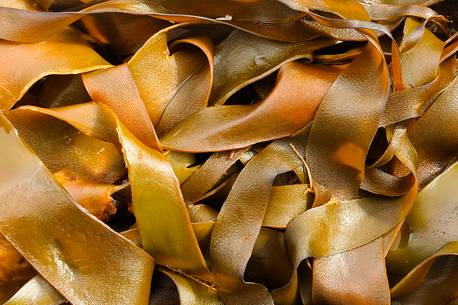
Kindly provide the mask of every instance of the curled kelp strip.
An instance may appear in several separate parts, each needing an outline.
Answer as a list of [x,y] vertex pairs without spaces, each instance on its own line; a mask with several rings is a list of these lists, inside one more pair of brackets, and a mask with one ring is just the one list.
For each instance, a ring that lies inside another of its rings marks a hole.
[[[5,117],[1,114],[1,132],[2,142],[7,144],[8,149],[2,150],[2,167],[7,176],[3,176],[0,197],[2,198],[0,208],[1,212],[0,231],[39,272],[70,301],[76,304],[83,304],[91,302],[116,303],[123,299],[136,304],[146,304],[149,294],[149,282],[151,278],[154,261],[150,256],[77,207],[54,179],[35,154],[20,141],[13,127]],[[125,287],[131,286],[128,292],[118,290],[114,284],[103,281],[105,277],[115,278]],[[85,281],[74,277],[78,274],[91,277],[92,281]],[[29,179],[34,180],[33,185],[40,185],[40,187],[30,189]],[[20,219],[22,230],[15,230],[17,220]],[[18,201],[23,205],[19,211],[15,206]],[[36,211],[40,211],[41,216],[37,218]],[[97,279],[106,284],[101,286]]]

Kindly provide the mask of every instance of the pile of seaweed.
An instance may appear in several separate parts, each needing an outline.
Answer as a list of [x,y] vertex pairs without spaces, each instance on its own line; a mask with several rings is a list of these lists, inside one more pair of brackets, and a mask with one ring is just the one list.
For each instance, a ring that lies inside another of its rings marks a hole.
[[4,0],[0,2],[0,302],[7,304],[143,305],[293,305],[297,304],[370,305],[458,305],[458,85],[456,69],[458,6],[455,0],[150,0]]

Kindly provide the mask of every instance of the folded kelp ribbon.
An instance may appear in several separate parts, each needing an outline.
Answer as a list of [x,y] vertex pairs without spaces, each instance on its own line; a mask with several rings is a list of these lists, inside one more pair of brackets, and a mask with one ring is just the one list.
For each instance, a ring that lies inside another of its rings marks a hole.
[[[89,3],[88,7],[76,12],[43,12],[36,6],[27,6],[27,9],[33,9],[36,13],[14,10],[15,7],[24,8],[23,2],[28,2],[21,0],[20,5],[14,4],[9,5],[14,8],[1,8],[0,13],[2,23],[1,38],[13,41],[26,42],[33,42],[45,40],[63,28],[89,14],[110,13],[126,13],[140,15],[148,15],[161,19],[176,22],[194,22],[223,24],[244,30],[251,33],[281,41],[294,42],[307,40],[319,36],[313,31],[308,29],[301,21],[305,13],[294,11],[276,0],[242,2],[235,6],[231,5],[229,1],[209,1],[205,4],[198,1],[187,2],[177,1],[111,0],[93,4]],[[22,31],[32,25],[33,30]],[[24,23],[16,23],[15,20],[20,20]]]
[[[153,260],[147,253],[135,246],[75,205],[72,200],[38,158],[18,137],[14,128],[2,114],[1,119],[1,132],[2,142],[6,145],[2,151],[1,216],[1,232],[35,268],[62,293],[75,304],[87,304],[92,302],[114,304],[121,302],[144,304],[149,298],[150,281],[154,264]],[[126,291],[120,289],[110,281],[106,281],[107,278],[116,278],[121,287],[129,287]],[[16,208],[19,201],[20,209]]]
[[[456,102],[454,40],[430,25],[429,20],[444,26],[444,20],[420,1],[406,5],[329,1],[240,1],[225,10],[225,2],[112,1],[65,4],[69,11],[51,12],[65,7],[58,1],[38,1],[48,13],[25,1],[11,1],[9,9],[1,8],[0,33],[9,40],[0,41],[0,53],[6,55],[0,75],[5,131],[1,172],[2,190],[0,231],[40,275],[25,275],[30,280],[8,303],[97,304],[123,303],[146,304],[307,304],[323,302],[333,304],[443,304],[456,298],[453,282],[456,229],[446,215],[453,214],[455,202],[446,200],[455,179],[453,162],[456,158],[454,128]],[[42,235],[29,240],[18,223],[26,221]],[[156,267],[150,291],[153,256]],[[402,23],[405,31],[389,32]],[[440,214],[429,208],[441,204]],[[13,192],[20,186],[33,191]],[[418,195],[416,190],[431,181]],[[69,105],[52,109],[49,105]]]
[[[187,249],[186,253],[179,250],[177,250],[187,257],[184,262],[184,265],[178,260],[179,254],[174,252],[174,245],[183,245],[189,241],[185,240],[179,243],[170,244],[163,244],[163,249],[158,251],[165,253],[164,260],[159,257],[160,253],[155,253],[153,257],[157,257],[158,262],[176,271],[185,272],[188,276],[197,277],[194,279],[208,280],[205,271],[198,271],[202,268],[197,266],[201,263],[197,263],[198,258],[195,265],[190,264],[190,259],[189,246],[184,246],[183,249]],[[82,130],[86,130],[90,124],[82,125],[87,123],[87,118],[94,118],[95,116],[90,114],[96,108],[100,108],[96,110],[106,112],[104,117],[108,117],[111,115],[112,122],[116,121],[118,124],[122,124],[106,106],[94,104],[79,105],[64,107],[67,109],[59,109],[58,111],[50,110],[44,110],[48,113],[50,113],[71,122]],[[135,176],[131,175],[138,175],[135,168],[141,169],[142,165],[137,162],[134,155],[132,161],[126,160],[131,177],[130,178],[133,195],[134,205],[134,212],[148,217],[145,220],[144,225],[149,227],[146,228],[147,232],[154,232],[156,229],[151,229],[151,225],[162,224],[161,228],[170,228],[170,226],[163,226],[165,213],[161,218],[161,223],[157,223],[157,221],[151,221],[151,216],[146,215],[157,215],[159,212],[151,212],[152,205],[148,207],[147,201],[143,200],[143,205],[137,204],[138,208],[145,208],[150,210],[150,213],[145,210],[136,212],[135,204],[136,206],[135,198],[142,198],[151,192],[149,187],[142,185],[136,192],[135,189],[136,185],[134,181],[138,181],[145,184],[145,177],[150,174],[143,173],[143,175]],[[121,138],[125,135],[119,135],[120,142],[123,146],[123,150],[126,156],[132,154],[136,155],[138,152],[142,153],[142,149],[131,149],[133,142]],[[19,108],[19,109],[11,111],[11,117],[21,117],[20,113],[25,113],[32,112],[28,115],[33,117],[33,114],[40,116],[40,109],[26,108]],[[148,242],[147,237],[142,237],[143,248],[148,249]],[[286,149],[289,150],[290,157],[297,158],[293,150],[286,144]],[[140,235],[142,236],[143,227],[138,215],[137,218],[137,223],[140,229]],[[176,212],[171,212],[173,216],[174,226],[180,226],[176,223],[177,217]],[[304,187],[296,193],[299,198],[303,197]],[[271,223],[282,223],[281,221],[275,220],[275,217],[271,217]],[[153,247],[157,249],[158,245],[158,240],[156,239]],[[152,150],[145,146],[143,146],[143,150],[149,150],[152,154]],[[153,194],[159,195],[164,192],[162,191],[150,193]],[[298,167],[301,167],[300,159],[297,159]],[[175,261],[168,261],[168,257],[173,257]],[[179,234],[174,234],[172,238],[177,239]],[[109,126],[110,122],[104,122],[105,127]],[[97,130],[93,129],[91,134],[96,134]],[[275,208],[276,203],[274,201],[270,203]],[[182,228],[177,227],[178,231],[184,232]],[[127,138],[134,139],[132,135],[128,135]],[[170,185],[170,183],[162,183],[163,186]],[[78,116],[82,119],[77,123]],[[74,108],[81,108],[77,111],[74,111]],[[103,137],[103,132],[97,136]],[[272,160],[272,156],[271,155],[267,161]],[[165,202],[162,200],[158,200],[155,202]],[[204,263],[201,267],[205,270]],[[186,207],[181,204],[182,209]],[[162,174],[163,180],[166,177]],[[282,196],[279,200],[284,200]],[[286,221],[282,226],[286,226]],[[141,156],[138,160],[142,160]],[[300,208],[300,204],[298,204],[298,208]],[[121,129],[117,128],[118,130],[122,130],[122,126]],[[301,204],[304,206],[305,202]],[[279,169],[273,169],[276,171]],[[167,196],[165,197],[169,198],[171,197]],[[155,234],[158,234],[157,230]],[[200,253],[199,249],[197,253]],[[173,209],[172,205],[170,208]],[[278,212],[276,216],[278,217]],[[157,251],[153,249],[152,251]]]

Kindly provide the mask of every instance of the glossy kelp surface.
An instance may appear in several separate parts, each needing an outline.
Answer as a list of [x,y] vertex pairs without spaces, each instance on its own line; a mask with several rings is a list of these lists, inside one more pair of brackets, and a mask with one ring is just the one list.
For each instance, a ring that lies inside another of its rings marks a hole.
[[446,8],[456,8],[453,0],[439,1],[276,0],[198,1],[127,0],[11,0],[0,2],[0,302],[7,304],[39,304],[272,305],[321,304],[344,305],[452,305],[458,301],[457,146],[458,90],[456,76],[458,40],[453,27],[453,11],[442,16]]

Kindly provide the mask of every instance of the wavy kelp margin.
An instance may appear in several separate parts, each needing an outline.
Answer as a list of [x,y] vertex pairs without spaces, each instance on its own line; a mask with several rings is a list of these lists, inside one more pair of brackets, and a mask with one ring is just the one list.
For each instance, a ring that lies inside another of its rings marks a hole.
[[455,1],[257,0],[250,1],[76,0],[11,0],[0,3],[0,302],[7,304],[226,304],[230,305],[259,304],[354,304],[445,305],[458,303],[457,219],[458,89],[456,76],[458,40],[451,24]]

